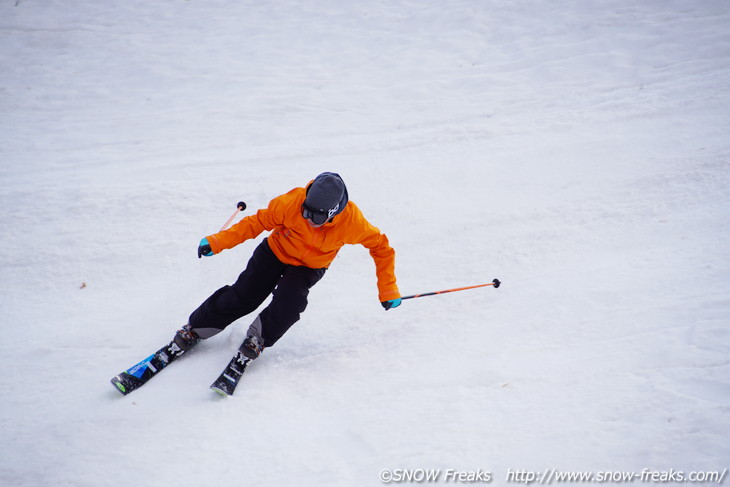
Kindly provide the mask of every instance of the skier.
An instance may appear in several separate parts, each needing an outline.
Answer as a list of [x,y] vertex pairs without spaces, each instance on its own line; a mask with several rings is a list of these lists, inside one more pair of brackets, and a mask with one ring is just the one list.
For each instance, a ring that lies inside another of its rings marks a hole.
[[273,346],[292,325],[300,319],[300,314],[306,309],[309,289],[321,279],[343,244],[361,244],[369,249],[375,263],[379,298],[385,311],[402,304],[394,273],[395,251],[390,247],[387,237],[365,219],[358,207],[348,199],[348,193],[344,181],[337,173],[323,172],[305,187],[299,187],[273,199],[266,209],[262,209],[228,229],[202,239],[198,248],[198,256],[212,256],[257,236],[266,230],[272,232],[254,251],[245,269],[234,284],[220,288],[206,300],[190,315],[188,323],[176,332],[172,345],[179,348],[175,353],[182,354],[198,343],[219,333],[234,321],[254,311],[273,292],[273,300],[253,321],[240,348],[241,353],[249,359],[256,359],[264,349]]

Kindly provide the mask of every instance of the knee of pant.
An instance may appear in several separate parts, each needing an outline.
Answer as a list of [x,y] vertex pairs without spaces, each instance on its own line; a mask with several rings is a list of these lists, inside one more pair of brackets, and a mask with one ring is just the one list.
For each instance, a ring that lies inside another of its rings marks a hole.
[[276,308],[284,309],[290,313],[301,313],[306,309],[308,302],[308,290],[304,289],[277,289],[273,294],[273,299],[271,305]]
[[308,304],[307,293],[297,293],[286,296],[285,295],[282,303],[293,311],[300,313],[304,312]]

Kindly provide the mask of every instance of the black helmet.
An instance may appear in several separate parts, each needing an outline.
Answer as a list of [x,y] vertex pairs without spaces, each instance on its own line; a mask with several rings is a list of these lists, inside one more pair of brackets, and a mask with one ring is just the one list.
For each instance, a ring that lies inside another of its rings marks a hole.
[[321,225],[333,218],[344,210],[348,202],[348,193],[344,182],[338,174],[330,172],[324,172],[316,177],[312,183],[308,186],[305,201],[303,205],[303,216],[317,225]]

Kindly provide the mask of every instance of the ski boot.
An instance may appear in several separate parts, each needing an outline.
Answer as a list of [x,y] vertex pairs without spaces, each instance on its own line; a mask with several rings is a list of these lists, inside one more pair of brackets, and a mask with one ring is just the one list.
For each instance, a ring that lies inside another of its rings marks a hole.
[[251,360],[256,359],[260,355],[264,348],[263,343],[263,339],[255,334],[249,334],[243,342],[239,349],[240,352],[246,357]]
[[178,356],[181,355],[193,347],[202,340],[189,324],[185,324],[181,329],[177,331],[169,348],[170,352]]

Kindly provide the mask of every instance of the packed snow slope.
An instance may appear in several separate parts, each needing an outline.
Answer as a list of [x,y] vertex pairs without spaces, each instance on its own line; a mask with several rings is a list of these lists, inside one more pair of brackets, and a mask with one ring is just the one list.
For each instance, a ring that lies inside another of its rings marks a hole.
[[[730,244],[730,4],[723,0],[377,1],[186,1],[6,0],[0,3],[0,297],[2,337],[0,486],[378,486],[382,469],[414,468],[492,472],[492,485],[506,485],[510,469],[572,471],[719,470],[730,467]],[[410,294],[501,280],[504,286],[411,300],[386,314],[378,302],[372,261],[363,247],[345,247],[311,295],[309,309],[284,338],[251,366],[233,399],[221,399],[207,388],[236,349],[254,315],[241,319],[176,363],[142,389],[123,398],[107,381],[166,343],[203,299],[238,276],[261,237],[206,260],[195,256],[199,239],[218,230],[242,199],[252,212],[325,170],[340,173],[352,198],[396,247],[400,292]]]

